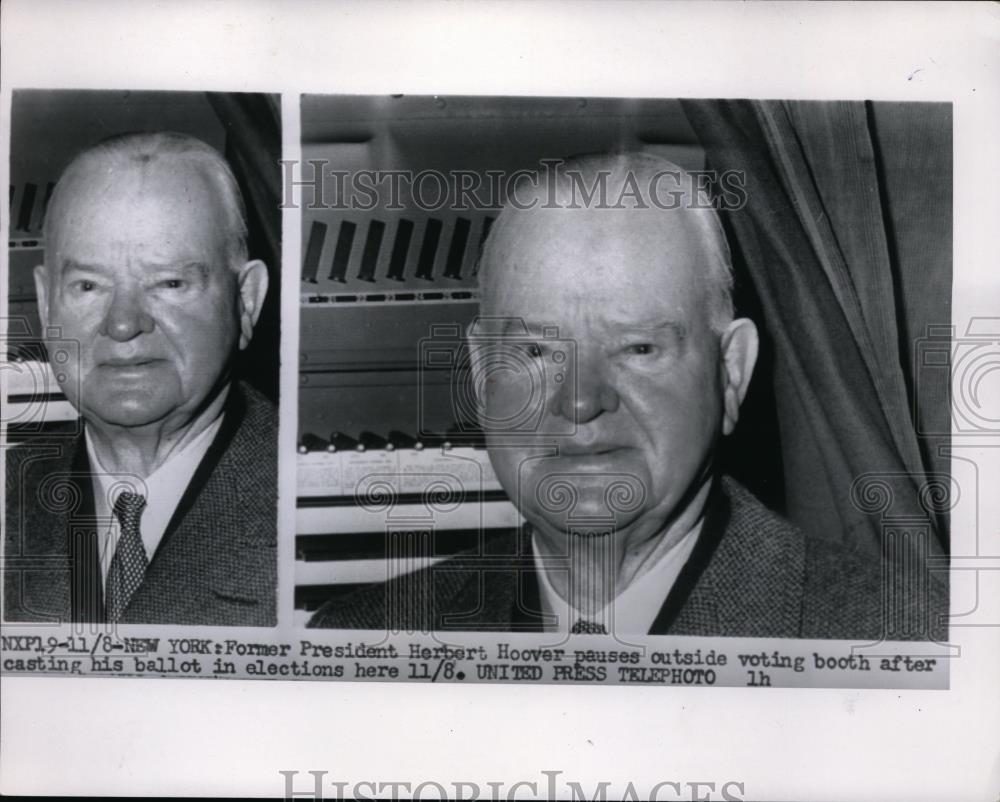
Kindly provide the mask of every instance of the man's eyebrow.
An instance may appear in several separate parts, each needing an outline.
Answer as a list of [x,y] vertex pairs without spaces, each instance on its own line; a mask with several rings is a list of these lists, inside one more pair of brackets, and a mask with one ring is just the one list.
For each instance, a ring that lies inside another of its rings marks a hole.
[[658,321],[620,321],[616,324],[623,330],[628,331],[656,333],[667,331],[672,332],[679,337],[683,338],[687,332],[687,328],[684,323],[670,319]]
[[204,278],[209,274],[210,268],[205,262],[195,260],[187,262],[147,262],[144,266],[147,270],[164,272],[168,271],[197,272]]
[[[148,262],[144,264],[145,269],[151,271],[172,271],[195,272],[204,277],[209,274],[211,268],[204,262],[195,260],[188,262]],[[89,273],[104,274],[111,272],[106,266],[92,263],[80,262],[71,258],[66,258],[62,264],[63,272],[72,271]]]
[[630,324],[626,324],[638,329],[657,330],[672,329],[681,332],[685,331],[686,327],[683,322],[670,319],[650,322],[637,322]]
[[90,263],[79,262],[71,258],[68,258],[62,261],[62,272],[71,271],[104,274],[109,272],[108,268],[102,265]]

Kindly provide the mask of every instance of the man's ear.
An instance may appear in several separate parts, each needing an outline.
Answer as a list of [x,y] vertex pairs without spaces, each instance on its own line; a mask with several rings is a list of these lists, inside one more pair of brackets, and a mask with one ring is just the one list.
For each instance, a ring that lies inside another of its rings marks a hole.
[[739,409],[748,388],[758,354],[759,341],[757,329],[754,323],[745,317],[730,323],[721,337],[721,364],[724,386],[724,407],[723,434],[728,435],[733,431],[738,421]]
[[35,267],[33,271],[38,311],[43,330],[49,326],[48,272],[44,264]]
[[254,260],[246,263],[240,270],[237,277],[239,296],[240,338],[239,346],[240,350],[245,349],[251,341],[254,327],[258,319],[267,293],[269,277],[266,266],[261,260]]

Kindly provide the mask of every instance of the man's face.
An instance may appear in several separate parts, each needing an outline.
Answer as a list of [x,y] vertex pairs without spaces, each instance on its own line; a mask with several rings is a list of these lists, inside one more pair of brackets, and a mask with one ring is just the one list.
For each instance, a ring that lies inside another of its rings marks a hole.
[[43,325],[61,328],[60,337],[80,341],[80,360],[64,367],[67,380],[61,384],[68,399],[95,427],[181,427],[194,418],[225,380],[240,332],[237,278],[227,264],[225,215],[208,179],[194,167],[174,161],[114,170],[91,169],[76,179],[47,254],[45,267],[35,272]]
[[[705,289],[703,248],[690,219],[679,213],[614,210],[552,209],[522,213],[505,232],[506,260],[494,267],[483,294],[483,315],[524,319],[536,346],[515,345],[518,354],[547,363],[536,375],[544,375],[544,408],[534,435],[519,439],[489,423],[509,418],[531,393],[525,371],[512,370],[502,381],[486,381],[481,397],[491,459],[502,485],[530,522],[543,528],[565,531],[583,519],[607,519],[618,530],[636,526],[648,535],[667,524],[688,492],[704,484],[715,443],[723,429],[726,374],[721,357],[720,336],[711,330]],[[576,358],[565,360],[563,371],[552,363],[562,344],[541,338],[543,326],[558,328],[558,340],[575,342]],[[559,450],[556,456],[538,458],[546,448]],[[564,491],[577,494],[570,503]]]

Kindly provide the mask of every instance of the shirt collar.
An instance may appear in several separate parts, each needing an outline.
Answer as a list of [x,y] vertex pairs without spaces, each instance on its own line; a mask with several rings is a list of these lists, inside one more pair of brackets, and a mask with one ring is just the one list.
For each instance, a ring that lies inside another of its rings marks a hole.
[[113,505],[120,493],[127,490],[145,496],[146,503],[140,522],[140,532],[147,556],[151,560],[162,539],[172,516],[192,476],[221,427],[224,415],[219,414],[214,421],[179,451],[173,454],[155,471],[144,479],[135,475],[110,473],[103,468],[94,447],[89,427],[85,427],[85,440],[93,478],[96,515],[99,521],[110,521],[111,530],[101,555],[102,570],[106,574],[117,537],[117,522],[113,517]]
[[[589,620],[601,623],[611,632],[627,635],[647,634],[684,565],[687,561],[702,529],[703,518],[663,555],[595,616],[585,616]],[[539,583],[542,611],[548,618],[554,616],[557,623],[545,629],[552,631],[567,632],[582,616],[555,591],[544,566],[534,532],[532,532],[532,546]]]

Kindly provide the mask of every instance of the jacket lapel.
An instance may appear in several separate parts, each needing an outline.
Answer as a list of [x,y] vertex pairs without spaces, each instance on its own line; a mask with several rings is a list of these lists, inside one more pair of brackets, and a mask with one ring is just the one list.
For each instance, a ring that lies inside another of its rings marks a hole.
[[122,620],[138,622],[171,622],[232,623],[249,608],[265,603],[273,607],[275,547],[274,535],[277,510],[267,500],[274,500],[274,477],[270,477],[271,490],[248,484],[251,464],[273,458],[274,443],[261,443],[260,431],[248,421],[247,402],[239,385],[233,385],[221,428],[190,480],[146,572],[146,578],[130,602]]
[[94,485],[84,438],[80,437],[74,457],[72,476],[79,493],[80,504],[76,513],[69,516],[67,531],[67,548],[70,559],[70,603],[72,620],[86,622],[105,622],[103,584],[99,554],[102,532],[110,522],[97,520],[94,496]]
[[728,520],[712,556],[675,620],[669,633],[686,635],[760,637],[796,637],[800,628],[800,614],[805,572],[804,543],[794,530],[771,514],[747,492],[730,480],[723,478],[721,487],[729,508]]

